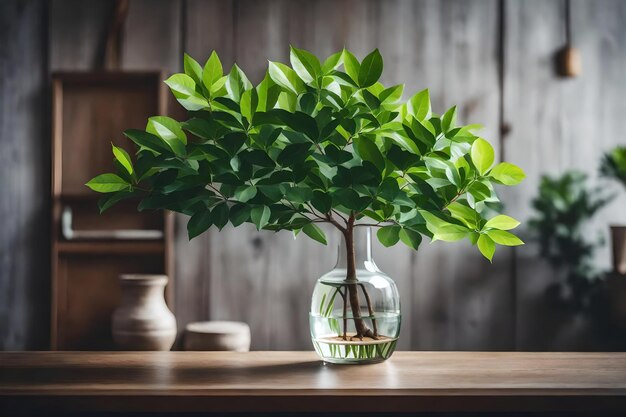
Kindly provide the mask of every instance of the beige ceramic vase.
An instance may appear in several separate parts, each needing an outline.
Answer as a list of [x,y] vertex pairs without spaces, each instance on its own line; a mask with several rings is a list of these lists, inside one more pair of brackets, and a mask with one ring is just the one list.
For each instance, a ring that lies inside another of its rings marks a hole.
[[165,303],[164,292],[168,279],[166,275],[150,275],[126,274],[120,276],[121,296],[120,304],[113,314],[112,329],[114,342],[117,348],[121,350],[167,351],[171,349],[176,337],[176,323],[175,318]]

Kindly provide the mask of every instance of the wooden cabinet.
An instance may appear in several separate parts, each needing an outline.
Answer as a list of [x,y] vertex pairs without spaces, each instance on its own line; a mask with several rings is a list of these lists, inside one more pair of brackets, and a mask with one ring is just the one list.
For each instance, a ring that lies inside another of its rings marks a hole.
[[138,213],[136,209],[137,200],[121,203],[101,215],[98,210],[97,201],[101,196],[88,189],[84,184],[98,174],[111,171],[113,167],[111,143],[131,150],[136,146],[121,133],[126,129],[133,128],[144,129],[148,116],[168,114],[167,93],[162,82],[164,78],[160,72],[127,73],[123,72],[101,73],[58,73],[53,75],[52,220],[52,277],[51,348],[61,350],[109,350],[113,347],[111,333],[111,315],[118,302],[119,292],[118,275],[122,273],[166,273],[171,279],[166,291],[166,299],[172,309],[172,215],[158,211]]

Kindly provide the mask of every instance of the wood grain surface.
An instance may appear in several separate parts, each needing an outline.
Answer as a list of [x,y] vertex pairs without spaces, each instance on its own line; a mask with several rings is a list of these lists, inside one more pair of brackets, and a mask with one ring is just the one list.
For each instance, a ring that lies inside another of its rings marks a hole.
[[360,411],[615,411],[626,409],[626,353],[397,352],[389,361],[380,364],[360,366],[332,366],[321,363],[313,352],[151,352],[119,353],[31,352],[29,353],[0,353],[0,411],[19,406],[29,409],[45,406],[46,410],[91,411]]

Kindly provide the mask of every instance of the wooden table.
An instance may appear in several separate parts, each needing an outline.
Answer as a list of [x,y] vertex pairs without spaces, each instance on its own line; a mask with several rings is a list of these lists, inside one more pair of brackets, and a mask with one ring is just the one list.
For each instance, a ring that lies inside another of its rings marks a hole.
[[243,353],[209,352],[92,353],[84,352],[27,352],[21,353],[0,353],[0,415],[10,415],[9,411],[50,411],[149,412],[205,412],[209,411],[266,412],[424,412],[443,411],[450,412],[519,411],[545,412],[566,411],[609,412],[626,411],[626,353],[514,353],[462,352],[398,352],[387,362],[373,365],[353,366],[323,365],[312,352],[257,352]]

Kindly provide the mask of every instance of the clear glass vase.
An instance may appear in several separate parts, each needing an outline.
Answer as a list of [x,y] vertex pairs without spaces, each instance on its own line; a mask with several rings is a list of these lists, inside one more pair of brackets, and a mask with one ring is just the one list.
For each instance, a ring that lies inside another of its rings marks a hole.
[[310,316],[310,326],[313,346],[324,362],[343,364],[356,364],[378,362],[388,359],[395,349],[399,335],[401,322],[399,293],[393,280],[379,269],[372,258],[371,229],[367,227],[354,227],[354,242],[355,278],[348,279],[349,254],[345,239],[341,238],[338,250],[338,260],[335,268],[318,279],[313,292]]

